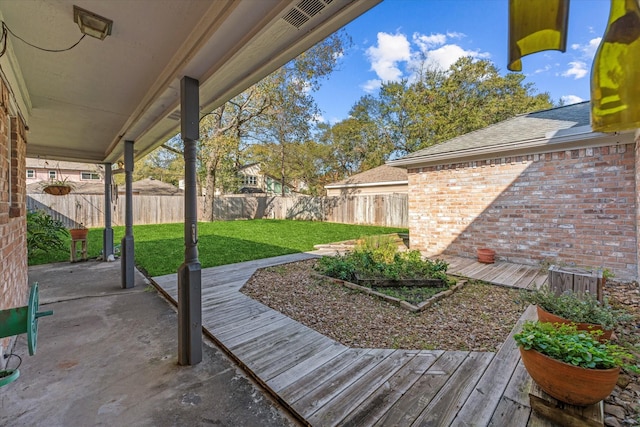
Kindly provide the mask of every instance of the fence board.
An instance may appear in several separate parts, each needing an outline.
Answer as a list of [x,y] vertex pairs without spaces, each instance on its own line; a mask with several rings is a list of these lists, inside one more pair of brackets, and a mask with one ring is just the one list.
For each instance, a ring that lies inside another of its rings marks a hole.
[[[222,220],[253,219],[290,219],[323,221],[352,224],[361,224],[408,228],[408,198],[406,194],[386,194],[384,195],[366,195],[330,197],[249,195],[233,195],[215,197],[213,209],[215,219]],[[104,227],[104,195],[72,194],[64,196],[54,196],[46,194],[29,194],[27,200],[27,209],[43,209],[69,227],[81,222],[88,227]],[[182,196],[142,195],[133,194],[133,224],[175,223],[184,221],[184,200]],[[125,225],[125,208],[124,197],[120,197],[113,203],[112,220],[113,225]],[[199,197],[199,217],[202,218],[204,197]]]

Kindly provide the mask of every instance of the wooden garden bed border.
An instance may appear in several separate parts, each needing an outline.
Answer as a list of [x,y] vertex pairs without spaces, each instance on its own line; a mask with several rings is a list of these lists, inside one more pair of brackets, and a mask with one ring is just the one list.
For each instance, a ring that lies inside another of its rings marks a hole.
[[327,276],[312,271],[312,276],[321,279],[325,279],[354,290],[357,290],[364,293],[381,298],[399,307],[412,312],[422,312],[438,301],[456,292],[467,284],[467,280],[462,280],[450,289],[438,293],[427,300],[415,305],[399,299],[373,290],[373,289],[355,284],[347,281]]

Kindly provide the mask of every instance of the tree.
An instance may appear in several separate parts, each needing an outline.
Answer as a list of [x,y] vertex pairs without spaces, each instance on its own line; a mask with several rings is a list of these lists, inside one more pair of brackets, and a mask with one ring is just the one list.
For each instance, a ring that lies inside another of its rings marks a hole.
[[[447,70],[424,66],[419,67],[414,81],[388,82],[383,84],[378,97],[365,96],[355,103],[351,117],[359,122],[358,126],[365,127],[375,125],[377,132],[370,131],[389,156],[404,155],[523,113],[553,107],[548,93],[536,94],[533,83],[523,84],[524,76],[511,72],[502,77],[497,69],[489,60],[475,60],[470,57],[462,57]],[[354,132],[353,137],[358,138],[363,137]],[[374,147],[370,142],[367,147]],[[352,145],[359,144],[353,140]]]
[[311,94],[320,87],[321,81],[335,69],[343,52],[350,41],[344,32],[339,32],[319,43],[269,76],[266,80],[266,85],[270,88],[271,104],[264,114],[252,123],[252,135],[255,140],[270,147],[269,151],[262,150],[263,168],[269,171],[280,178],[282,185],[282,193],[284,197],[286,182],[305,178],[297,175],[302,170],[290,167],[294,163],[289,161],[289,157],[295,157],[301,146],[311,139],[311,132],[319,110]]

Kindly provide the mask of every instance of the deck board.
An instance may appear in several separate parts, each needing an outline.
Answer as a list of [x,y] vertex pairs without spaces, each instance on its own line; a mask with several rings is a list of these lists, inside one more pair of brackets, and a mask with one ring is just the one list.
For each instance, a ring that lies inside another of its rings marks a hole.
[[[528,375],[522,366],[511,337],[497,354],[460,351],[432,351],[349,348],[240,293],[241,288],[257,269],[316,257],[319,253],[296,254],[206,269],[202,270],[202,311],[203,327],[271,393],[308,424],[315,426],[374,426],[447,425],[509,425],[520,426],[547,425],[532,412],[528,402]],[[449,273],[506,286],[526,288],[539,286],[547,278],[534,267],[508,263],[482,264],[473,259],[448,256],[442,256],[449,264]],[[177,303],[177,274],[152,278],[171,302]]]

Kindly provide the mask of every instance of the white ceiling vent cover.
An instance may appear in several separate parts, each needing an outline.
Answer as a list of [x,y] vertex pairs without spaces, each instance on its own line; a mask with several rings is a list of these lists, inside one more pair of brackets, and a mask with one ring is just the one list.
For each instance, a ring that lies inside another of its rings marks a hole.
[[307,22],[314,16],[319,13],[329,4],[334,0],[301,0],[298,4],[287,13],[283,18],[287,22],[298,29]]

